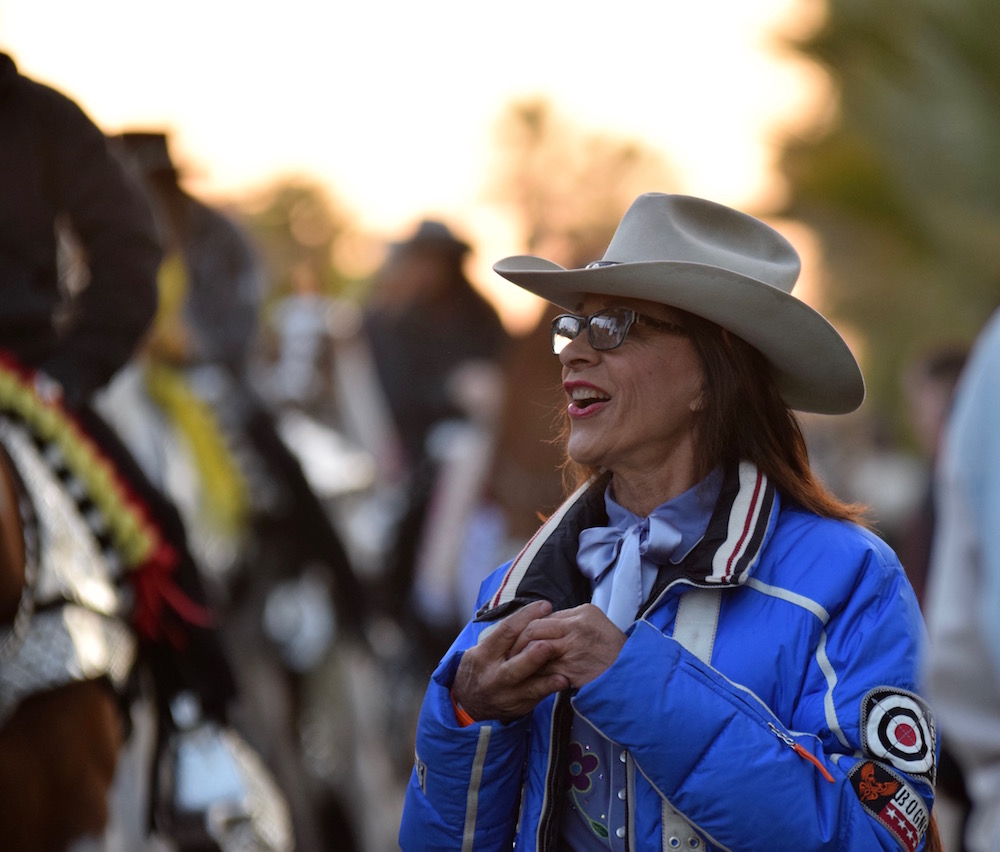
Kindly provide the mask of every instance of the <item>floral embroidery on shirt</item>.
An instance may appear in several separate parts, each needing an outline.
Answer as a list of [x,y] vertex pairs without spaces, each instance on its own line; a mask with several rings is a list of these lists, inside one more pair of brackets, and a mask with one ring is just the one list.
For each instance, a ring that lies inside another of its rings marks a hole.
[[589,791],[592,785],[591,776],[596,770],[599,764],[599,760],[597,756],[584,750],[580,744],[573,741],[570,745],[568,768],[569,784],[573,790],[583,792]]
[[598,769],[600,762],[598,756],[586,750],[577,742],[570,742],[567,770],[569,793],[576,808],[586,819],[592,831],[598,836],[604,839],[609,838],[609,830],[607,826],[589,815],[578,794],[584,794],[590,791],[593,785],[591,777]]

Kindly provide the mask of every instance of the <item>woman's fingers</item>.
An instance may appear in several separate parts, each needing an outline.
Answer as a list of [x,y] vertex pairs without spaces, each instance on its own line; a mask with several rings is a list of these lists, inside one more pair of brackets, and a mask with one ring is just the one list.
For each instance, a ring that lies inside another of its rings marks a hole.
[[511,648],[512,660],[524,660],[525,669],[534,666],[534,672],[558,673],[564,675],[572,686],[578,687],[591,681],[609,667],[617,657],[625,640],[624,634],[597,608],[588,603],[575,608],[556,612],[543,619],[536,620],[527,625]]
[[553,612],[542,618],[537,618],[527,623],[508,652],[512,656],[521,652],[529,643],[545,640],[560,640],[576,634],[584,626],[595,621],[607,621],[606,616],[597,608],[588,603],[575,608]]
[[536,601],[521,608],[505,618],[479,642],[478,647],[488,649],[492,652],[499,651],[505,657],[510,655],[512,646],[516,643],[518,638],[528,625],[537,620],[548,616],[552,611],[552,605],[548,600]]
[[453,696],[474,718],[511,719],[530,711],[537,702],[552,692],[566,687],[566,679],[558,673],[547,672],[539,677],[539,671],[551,661],[557,652],[543,643],[537,643],[510,657],[510,649],[528,626],[552,612],[551,603],[539,601],[522,608],[502,621],[479,643],[463,654],[452,689]]
[[571,686],[581,686],[602,673],[617,657],[626,637],[597,608],[587,605],[554,613],[550,602],[538,601],[521,608],[500,622],[477,645],[464,652],[452,689],[453,696],[474,718],[508,720],[524,715],[546,696]]

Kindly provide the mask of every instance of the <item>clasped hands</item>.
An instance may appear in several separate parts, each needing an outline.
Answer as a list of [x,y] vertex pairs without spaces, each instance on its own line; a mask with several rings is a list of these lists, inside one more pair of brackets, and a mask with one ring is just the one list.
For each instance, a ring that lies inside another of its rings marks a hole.
[[452,696],[473,719],[509,721],[527,714],[546,696],[570,687],[580,688],[600,675],[614,662],[626,640],[625,635],[595,606],[587,604],[553,613],[550,602],[537,601],[518,610],[503,620],[476,645],[464,652],[452,688]]

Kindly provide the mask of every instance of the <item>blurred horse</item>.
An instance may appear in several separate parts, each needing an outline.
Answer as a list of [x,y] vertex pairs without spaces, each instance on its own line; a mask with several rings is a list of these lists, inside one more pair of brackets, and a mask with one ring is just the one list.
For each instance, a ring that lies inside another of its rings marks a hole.
[[147,849],[290,852],[293,844],[287,804],[255,753],[225,721],[202,714],[196,694],[158,695],[153,672],[167,647],[159,648],[154,659],[141,653],[140,635],[149,640],[167,626],[161,603],[193,618],[208,615],[169,581],[171,549],[111,462],[65,410],[37,396],[31,375],[0,359],[0,836],[4,848],[25,852],[136,852]]
[[[9,691],[13,688],[5,677],[0,686],[6,692],[0,705],[7,714],[0,717],[0,830],[5,847],[23,852],[48,852],[65,849],[77,838],[101,835],[108,819],[108,793],[112,784],[118,755],[124,741],[124,727],[119,701],[105,676],[59,683],[56,675],[50,688],[40,683],[38,691],[30,691],[12,708],[8,707]],[[16,665],[16,658],[31,629],[33,602],[32,575],[36,570],[32,525],[34,521],[27,510],[27,491],[7,450],[7,431],[0,446],[0,661],[1,666]]]

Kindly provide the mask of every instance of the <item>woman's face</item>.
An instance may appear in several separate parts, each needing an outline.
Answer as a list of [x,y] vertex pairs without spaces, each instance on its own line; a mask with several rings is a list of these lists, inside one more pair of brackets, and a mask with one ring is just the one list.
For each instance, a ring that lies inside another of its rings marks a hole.
[[[693,485],[696,438],[695,429],[696,415],[703,403],[704,371],[690,337],[637,323],[630,328],[622,346],[604,351],[592,349],[583,331],[560,352],[564,390],[567,394],[570,429],[568,453],[579,464],[610,469],[614,473],[616,497],[622,486],[634,482],[661,483],[661,488],[680,492]],[[681,324],[677,312],[661,304],[639,300],[588,295],[576,312],[585,316],[610,307],[625,307],[659,320]],[[662,494],[664,501],[674,495]]]

